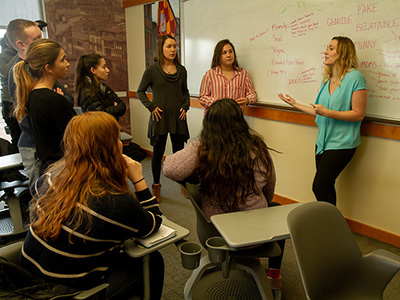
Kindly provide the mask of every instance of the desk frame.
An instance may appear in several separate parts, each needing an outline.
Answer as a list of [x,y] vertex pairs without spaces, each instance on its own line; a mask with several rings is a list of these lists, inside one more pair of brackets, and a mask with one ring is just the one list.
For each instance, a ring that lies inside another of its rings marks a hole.
[[189,230],[163,217],[163,224],[168,226],[176,230],[177,232],[176,236],[154,246],[149,248],[140,247],[135,243],[133,239],[127,240],[124,244],[124,249],[125,253],[132,257],[137,258],[142,257],[143,265],[143,270],[144,292],[144,299],[146,300],[150,299],[150,270],[149,272],[150,253],[165,247],[171,244],[183,239],[189,235]]

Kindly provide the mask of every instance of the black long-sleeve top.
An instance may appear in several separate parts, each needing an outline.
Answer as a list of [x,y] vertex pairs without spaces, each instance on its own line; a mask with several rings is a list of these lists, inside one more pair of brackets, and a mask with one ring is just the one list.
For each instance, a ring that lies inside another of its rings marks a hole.
[[66,226],[73,216],[63,223],[60,235],[54,240],[46,240],[36,234],[34,228],[30,227],[21,252],[20,261],[21,266],[33,274],[49,282],[54,282],[77,288],[89,288],[100,284],[104,275],[112,264],[114,259],[119,255],[125,240],[134,237],[143,237],[157,231],[162,222],[161,213],[157,202],[148,189],[136,193],[137,200],[130,194],[124,194],[118,195],[106,194],[100,197],[91,199],[86,206],[79,204],[91,217],[92,221],[88,229],[88,219],[85,217],[81,226],[75,230],[70,226]]
[[61,158],[63,154],[62,151],[61,144],[65,129],[70,120],[76,113],[66,98],[57,93],[46,88],[39,89],[34,89],[30,94],[28,105],[28,116],[30,124],[30,128],[33,134],[35,144],[38,156],[42,164],[45,164],[41,169],[45,170],[46,164],[52,163]]

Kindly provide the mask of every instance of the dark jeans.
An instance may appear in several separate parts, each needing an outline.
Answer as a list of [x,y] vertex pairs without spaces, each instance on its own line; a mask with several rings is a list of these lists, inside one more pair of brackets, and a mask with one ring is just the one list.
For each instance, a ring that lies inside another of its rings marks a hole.
[[12,102],[2,101],[2,112],[3,118],[8,127],[10,131],[11,136],[12,150],[13,153],[18,153],[18,146],[17,146],[19,138],[21,134],[21,129],[16,118],[13,116],[13,112],[14,106]]
[[[153,183],[157,184],[160,183],[160,176],[161,172],[162,160],[165,150],[167,139],[168,134],[160,135],[157,143],[153,146],[152,167],[153,179]],[[184,135],[178,134],[170,134],[172,146],[173,153],[183,149],[186,138]]]
[[356,148],[351,149],[327,150],[321,154],[315,156],[316,162],[316,173],[314,179],[312,188],[317,200],[332,203],[330,204],[336,205],[336,199],[335,182],[337,178],[342,171],[350,161],[355,154]]
[[[118,258],[110,268],[104,280],[111,285],[106,290],[105,298],[108,300],[129,299],[130,297],[139,295],[143,298],[143,263],[141,258],[133,258],[123,253]],[[157,251],[150,253],[150,299],[155,300],[161,299],[164,279],[164,263],[162,255]]]

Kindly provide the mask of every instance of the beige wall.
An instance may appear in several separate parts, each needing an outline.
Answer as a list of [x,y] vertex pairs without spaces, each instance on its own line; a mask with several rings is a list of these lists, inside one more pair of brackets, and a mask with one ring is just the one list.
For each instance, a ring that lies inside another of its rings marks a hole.
[[[348,218],[395,234],[400,235],[400,141],[363,136],[362,143],[351,163],[340,176],[337,183],[338,205],[344,215]],[[273,153],[277,176],[276,194],[302,202],[315,201],[311,188],[313,178],[315,170],[313,154],[317,128],[313,127],[251,117],[247,117],[250,126],[262,135],[269,146],[283,153],[281,154]],[[144,69],[144,29],[143,6],[126,8],[128,55],[129,91],[136,91],[139,82]],[[132,134],[136,143],[140,144],[145,149],[151,150],[147,136],[147,125],[149,113],[137,99],[130,99]],[[203,109],[191,108],[188,113],[188,120],[191,137],[195,138],[201,129],[201,122],[203,115]],[[167,154],[171,154],[170,145],[167,145]]]

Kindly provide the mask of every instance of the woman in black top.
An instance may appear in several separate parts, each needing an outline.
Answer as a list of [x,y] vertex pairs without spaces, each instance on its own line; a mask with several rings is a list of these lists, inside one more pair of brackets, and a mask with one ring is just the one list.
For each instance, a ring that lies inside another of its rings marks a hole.
[[[153,147],[152,165],[153,179],[153,193],[160,203],[161,197],[161,190],[160,177],[162,160],[165,150],[168,132],[170,134],[173,152],[183,149],[185,143],[189,137],[189,133],[186,118],[186,114],[190,106],[190,101],[189,92],[187,86],[187,74],[186,70],[180,63],[177,53],[177,44],[174,38],[168,35],[158,37],[155,63],[149,66],[144,73],[137,91],[138,97],[143,104],[151,113],[148,130],[148,136]],[[152,102],[146,95],[146,91],[150,86],[152,90]]]
[[83,55],[79,57],[76,68],[76,73],[75,86],[77,98],[77,104],[81,107],[83,112],[90,111],[103,111],[113,115],[116,119],[118,121],[120,117],[124,115],[126,111],[126,105],[111,88],[104,83],[108,78],[109,71],[104,58],[98,54],[90,54],[88,55]]
[[67,99],[53,90],[56,80],[65,78],[68,72],[69,64],[65,57],[65,53],[60,44],[54,41],[46,39],[41,39],[32,43],[28,49],[25,60],[18,62],[14,68],[14,77],[17,87],[17,104],[15,110],[16,117],[19,122],[27,115],[29,124],[32,131],[40,164],[40,174],[43,174],[47,167],[62,157],[61,142],[66,126],[75,113]]

